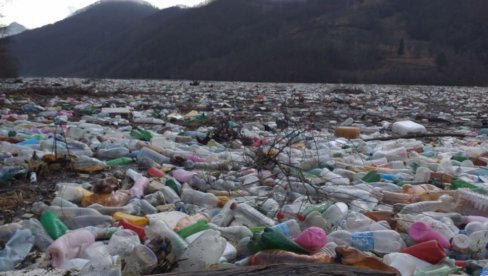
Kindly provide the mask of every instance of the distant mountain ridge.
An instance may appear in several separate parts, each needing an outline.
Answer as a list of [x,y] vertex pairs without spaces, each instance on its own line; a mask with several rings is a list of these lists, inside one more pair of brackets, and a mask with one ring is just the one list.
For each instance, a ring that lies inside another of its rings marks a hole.
[[21,33],[27,30],[28,29],[24,26],[16,22],[13,22],[7,26],[0,28],[0,38],[5,37],[16,35]]
[[476,85],[487,85],[488,61],[488,1],[472,0],[310,0],[214,0],[201,7],[186,9],[176,7],[160,10],[144,3],[117,1],[103,1],[55,24],[13,36],[10,51],[20,62],[20,74],[26,76],[56,76],[71,77],[188,79],[290,82],[329,82]]

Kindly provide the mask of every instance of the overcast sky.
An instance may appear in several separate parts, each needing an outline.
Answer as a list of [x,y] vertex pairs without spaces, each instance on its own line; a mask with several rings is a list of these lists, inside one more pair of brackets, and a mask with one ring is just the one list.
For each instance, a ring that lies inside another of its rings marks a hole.
[[[7,25],[14,21],[19,23],[30,29],[40,27],[64,19],[75,11],[87,6],[98,1],[96,0],[0,0],[0,12],[3,16],[0,20],[0,24]],[[148,2],[159,8],[164,8],[181,4],[182,5],[193,6],[204,1],[202,0],[145,0]]]

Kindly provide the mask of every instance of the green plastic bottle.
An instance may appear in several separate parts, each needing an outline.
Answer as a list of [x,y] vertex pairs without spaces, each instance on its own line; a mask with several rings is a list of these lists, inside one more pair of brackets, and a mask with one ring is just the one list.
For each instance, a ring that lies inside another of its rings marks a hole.
[[472,184],[463,180],[456,178],[451,183],[451,188],[455,190],[456,189],[464,188],[475,189],[479,188],[479,187]]
[[303,212],[304,215],[306,216],[310,214],[310,213],[314,211],[319,211],[317,212],[322,213],[330,207],[333,203],[329,201],[326,200],[319,204],[312,205],[307,207]]
[[272,228],[266,227],[262,233],[255,233],[251,240],[248,244],[248,249],[254,252],[257,252],[263,250],[281,249],[282,250],[293,252],[301,254],[309,254],[306,250],[300,246],[280,232]]
[[361,179],[367,183],[378,182],[381,180],[381,176],[375,171],[370,171]]
[[165,185],[169,187],[175,191],[178,195],[181,195],[182,187],[182,186],[176,179],[172,178],[167,178],[165,182]]
[[53,211],[45,211],[41,216],[40,221],[46,231],[53,240],[55,240],[66,233],[68,230],[68,228]]
[[121,157],[119,158],[113,159],[106,162],[107,165],[110,166],[121,166],[130,164],[134,162],[134,160],[132,158],[128,157]]
[[151,132],[140,128],[139,128],[132,130],[130,134],[132,138],[138,139],[144,141],[150,141],[153,136]]
[[195,223],[184,228],[177,232],[178,235],[180,236],[184,239],[191,235],[195,233],[209,229],[209,227],[207,221],[202,219],[203,220],[199,220]]
[[460,155],[455,155],[451,157],[451,160],[455,160],[459,162],[462,162],[469,159],[470,158]]

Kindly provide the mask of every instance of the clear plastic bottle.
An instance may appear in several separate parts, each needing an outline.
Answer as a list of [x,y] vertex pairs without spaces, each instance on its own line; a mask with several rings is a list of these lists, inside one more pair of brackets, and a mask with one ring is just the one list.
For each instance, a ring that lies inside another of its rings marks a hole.
[[54,197],[52,201],[51,202],[51,206],[68,207],[79,207],[76,204],[61,197]]
[[76,217],[63,219],[63,222],[71,229],[76,229],[83,228],[88,226],[92,226],[107,227],[113,225],[114,221],[112,217],[110,216],[104,215],[98,216],[88,215],[86,216],[78,216]]
[[218,231],[208,229],[195,240],[191,243],[182,255],[178,266],[175,270],[179,272],[187,272],[205,270],[209,266],[217,263],[224,252],[227,243],[225,239],[221,237]]
[[294,238],[298,236],[302,232],[298,223],[295,219],[291,219],[275,225],[272,228],[280,232],[286,236],[293,239]]
[[161,192],[163,193],[166,203],[174,203],[182,200],[174,190],[168,186],[164,186],[163,188],[162,186]]
[[346,204],[341,202],[337,202],[329,207],[326,211],[322,214],[327,223],[327,227],[326,232],[330,232],[338,226],[339,226],[342,221],[347,214],[349,209],[347,205]]
[[43,227],[39,220],[38,220],[34,218],[30,218],[32,219],[22,221],[21,224],[22,224],[22,228],[27,229],[29,229],[34,236],[35,238],[35,246],[42,251],[46,251],[49,246],[53,241],[53,240],[48,234]]
[[188,246],[188,244],[163,221],[155,220],[156,221],[151,221],[150,225],[145,227],[146,233],[147,238],[150,240],[154,239],[158,237],[164,237],[168,238],[171,242],[172,250],[169,258],[171,261],[175,261],[179,259]]
[[120,255],[124,259],[128,257],[133,251],[135,246],[140,244],[140,240],[138,235],[134,231],[125,229],[120,229],[112,235],[108,243],[108,251],[110,255]]
[[246,203],[239,203],[233,211],[234,216],[236,220],[237,220],[248,227],[267,226],[271,226],[275,225],[275,221],[261,213]]
[[96,210],[91,208],[71,207],[48,206],[41,202],[35,202],[32,209],[34,213],[42,213],[42,211],[47,210],[51,211],[55,213],[61,218],[71,218],[77,216],[93,215],[98,216],[102,215],[101,213]]
[[7,223],[9,224],[0,225],[0,241],[5,242],[7,242],[17,230],[22,228],[22,225],[18,223]]
[[192,189],[186,184],[184,184],[183,187],[181,196],[181,200],[185,202],[185,203],[189,203],[201,206],[213,207],[217,206],[219,201],[217,197],[214,195],[210,193],[206,193],[202,192]]
[[330,242],[334,242],[341,246],[352,246],[363,251],[370,251],[381,254],[396,252],[398,252],[407,246],[405,244],[399,233],[393,230],[385,230],[351,233],[344,230],[339,230],[328,235],[328,239]]
[[228,200],[224,205],[219,212],[213,218],[212,216],[211,222],[217,226],[224,227],[229,225],[233,218],[233,214],[232,209],[237,207],[237,204],[235,200]]
[[108,251],[108,246],[102,242],[95,242],[86,248],[82,257],[89,260],[88,263],[81,268],[80,273],[83,275],[89,275],[93,276],[98,275],[117,276],[121,276],[121,267],[120,258],[111,256]]
[[97,150],[96,157],[101,160],[109,160],[118,158],[123,157],[129,154],[131,152],[125,147],[121,146],[117,146],[117,147],[104,148],[100,148]]
[[34,244],[34,237],[29,229],[18,229],[6,244],[4,249],[0,251],[0,271],[6,271],[13,270],[16,264],[24,260],[24,259],[31,250]]
[[451,196],[447,195],[443,195],[436,201],[426,201],[408,204],[399,212],[402,214],[420,214],[424,212],[431,211],[452,212],[456,209],[457,205],[455,200]]
[[231,241],[236,243],[240,240],[246,237],[252,237],[253,235],[252,231],[250,229],[245,226],[235,226],[221,227],[216,225],[212,223],[207,224],[211,230],[212,229],[220,232],[222,236]]
[[351,233],[358,232],[370,231],[385,230],[390,230],[390,229],[379,223],[371,219],[363,214],[356,212],[350,212],[343,220],[341,224],[342,229],[350,231]]
[[139,152],[138,156],[137,157],[138,160],[144,159],[148,159],[153,161],[154,162],[159,165],[163,164],[170,163],[170,158],[155,151],[147,147],[142,147]]

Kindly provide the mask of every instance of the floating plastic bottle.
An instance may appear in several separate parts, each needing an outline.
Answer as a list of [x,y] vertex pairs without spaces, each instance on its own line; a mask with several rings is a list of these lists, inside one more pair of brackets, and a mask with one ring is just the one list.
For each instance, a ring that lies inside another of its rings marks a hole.
[[33,235],[35,239],[35,241],[34,245],[39,249],[44,252],[53,241],[53,240],[46,231],[43,227],[39,220],[35,219],[36,218],[32,218],[28,220],[24,220],[20,223],[22,224],[22,228],[27,229],[29,229]]
[[0,271],[6,271],[13,270],[16,264],[24,260],[33,247],[35,238],[34,237],[29,229],[18,229],[5,245],[4,249],[0,251]]
[[72,231],[65,234],[53,242],[47,249],[46,253],[51,261],[51,264],[55,267],[60,267],[65,261],[79,256],[84,250],[88,246],[95,242],[95,237],[93,233],[87,230],[83,229],[78,229],[73,231]]
[[220,235],[218,231],[212,230],[207,230],[188,246],[182,255],[178,266],[175,271],[185,271],[187,272],[205,270],[209,266],[218,262],[220,258],[223,254],[227,243]]
[[55,240],[65,234],[68,229],[68,228],[59,218],[54,212],[50,211],[45,211],[41,216],[40,221],[44,228],[51,238]]
[[266,251],[261,251],[248,258],[248,265],[264,265],[281,264],[304,263],[316,263],[325,264],[334,263],[334,259],[324,253],[317,253],[311,256],[299,254],[283,250],[264,250]]

